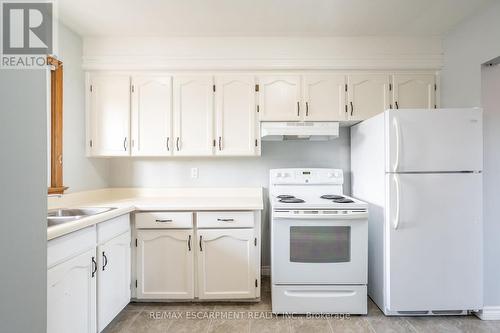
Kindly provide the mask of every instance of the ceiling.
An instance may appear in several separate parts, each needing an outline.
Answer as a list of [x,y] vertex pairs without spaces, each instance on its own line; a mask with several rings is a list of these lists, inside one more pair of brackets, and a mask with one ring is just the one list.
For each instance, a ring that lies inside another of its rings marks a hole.
[[192,37],[215,36],[439,36],[444,34],[459,22],[487,3],[496,0],[141,0],[58,0],[59,15],[64,24],[83,36],[148,36],[175,37],[188,36]]

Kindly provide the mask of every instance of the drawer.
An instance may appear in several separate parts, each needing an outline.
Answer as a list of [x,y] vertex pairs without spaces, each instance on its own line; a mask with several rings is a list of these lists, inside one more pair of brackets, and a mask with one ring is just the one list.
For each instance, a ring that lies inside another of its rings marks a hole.
[[197,227],[200,228],[254,228],[254,213],[250,211],[226,211],[224,212],[201,212],[197,213]]
[[47,254],[47,267],[49,268],[92,249],[95,249],[96,243],[96,228],[94,225],[48,241]]
[[130,224],[129,213],[109,220],[101,223],[97,224],[97,243],[102,244],[109,240],[130,230]]
[[193,213],[189,212],[146,212],[142,213],[135,213],[135,224],[137,229],[168,229],[172,228],[179,229],[191,229],[193,226]]

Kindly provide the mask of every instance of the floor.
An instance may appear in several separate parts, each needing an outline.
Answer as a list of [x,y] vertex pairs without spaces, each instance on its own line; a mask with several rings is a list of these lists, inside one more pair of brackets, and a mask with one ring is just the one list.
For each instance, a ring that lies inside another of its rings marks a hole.
[[369,312],[367,316],[358,316],[344,317],[332,315],[328,318],[313,318],[305,316],[295,316],[291,318],[285,318],[271,314],[270,291],[269,279],[262,278],[262,301],[257,303],[131,303],[107,326],[104,333],[130,333],[201,332],[205,333],[220,332],[256,333],[275,332],[325,332],[329,333],[344,332],[381,332],[386,333],[395,332],[451,332],[500,332],[500,321],[481,321],[476,316],[440,317],[385,317],[375,304],[369,299]]

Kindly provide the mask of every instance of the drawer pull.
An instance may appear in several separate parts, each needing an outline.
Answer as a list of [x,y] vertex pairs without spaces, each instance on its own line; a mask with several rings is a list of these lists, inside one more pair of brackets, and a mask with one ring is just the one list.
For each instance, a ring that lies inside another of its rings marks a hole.
[[170,219],[169,219],[156,219],[155,221],[158,223],[169,223],[174,221]]
[[232,218],[217,218],[217,221],[222,222],[234,222],[234,219]]

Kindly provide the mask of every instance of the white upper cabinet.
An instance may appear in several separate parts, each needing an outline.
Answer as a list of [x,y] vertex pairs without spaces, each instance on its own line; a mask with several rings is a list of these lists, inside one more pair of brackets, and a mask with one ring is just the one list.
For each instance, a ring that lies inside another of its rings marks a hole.
[[393,100],[392,102],[393,108],[423,108],[432,109],[436,107],[435,96],[435,91],[436,87],[435,82],[435,75],[431,74],[397,74],[392,76],[393,82]]
[[194,259],[193,255],[195,243],[192,230],[137,230],[137,243],[137,298],[142,299],[189,299],[194,297]]
[[345,75],[324,75],[321,74],[317,75],[307,75],[303,76],[303,94],[305,110],[302,114],[302,119],[306,121],[337,121],[346,120],[346,112],[345,108],[346,102],[346,95],[345,88],[346,80]]
[[[95,248],[57,265],[49,269],[47,275],[47,332],[54,333],[96,333],[96,282],[97,266],[95,256]],[[40,328],[36,329],[40,331],[44,330]]]
[[197,233],[198,235],[197,245],[198,251],[197,255],[198,263],[198,295],[200,299],[246,298],[254,298],[256,294],[257,285],[257,273],[255,267],[257,248],[255,240],[254,229],[210,229],[212,230],[199,229]]
[[129,137],[130,129],[130,77],[126,75],[98,74],[94,74],[89,77],[88,98],[88,110],[87,151],[89,155],[98,156],[126,156],[130,154],[130,141]]
[[173,81],[174,99],[174,112],[173,116],[174,126],[174,133],[172,147],[174,150],[174,155],[195,156],[205,156],[213,154],[213,114],[214,98],[213,77],[206,75],[201,75],[197,76],[175,76]]
[[256,140],[257,123],[256,120],[256,110],[255,77],[251,75],[226,75],[222,76],[216,76],[216,140],[215,155],[247,156],[256,155],[258,142]]
[[348,119],[357,121],[369,118],[389,108],[389,92],[390,76],[387,74],[354,74],[352,75],[348,75]]
[[136,76],[132,78],[132,139],[131,143],[132,147],[132,155],[139,156],[167,156],[172,154],[172,80],[171,76],[150,75],[145,76]]
[[259,106],[260,120],[271,121],[296,121],[301,119],[302,113],[306,111],[301,109],[301,76],[297,75],[284,75],[266,76],[259,76]]

